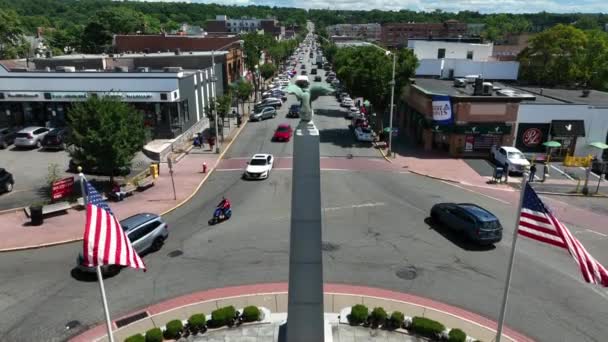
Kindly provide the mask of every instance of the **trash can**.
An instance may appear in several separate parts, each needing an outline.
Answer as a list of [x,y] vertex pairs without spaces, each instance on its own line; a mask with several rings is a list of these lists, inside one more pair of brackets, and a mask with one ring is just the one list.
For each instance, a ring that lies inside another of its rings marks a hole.
[[34,205],[36,206],[30,206],[30,214],[31,224],[35,226],[38,226],[43,224],[43,207],[39,205]]
[[494,174],[493,177],[496,182],[497,182],[501,181],[504,175],[504,168],[502,167],[497,166],[494,170]]
[[157,163],[153,163],[151,164],[150,165],[150,172],[151,176],[155,179],[158,178],[159,174],[159,168]]

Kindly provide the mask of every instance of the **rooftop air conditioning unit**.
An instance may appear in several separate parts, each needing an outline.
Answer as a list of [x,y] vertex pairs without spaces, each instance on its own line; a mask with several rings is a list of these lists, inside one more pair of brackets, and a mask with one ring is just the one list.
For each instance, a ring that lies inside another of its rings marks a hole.
[[463,78],[458,78],[454,79],[454,87],[466,87],[466,80]]
[[56,69],[57,72],[75,72],[76,70],[77,69],[73,66],[57,66]]
[[493,89],[493,84],[490,82],[483,82],[482,87],[482,95],[487,96],[488,96],[492,95]]
[[481,77],[479,76],[481,75],[467,75],[464,77],[467,83],[475,83],[475,80]]
[[114,71],[117,72],[128,72],[129,70],[127,66],[115,66]]
[[137,72],[149,72],[149,67],[138,67],[137,70]]
[[164,70],[164,72],[169,72],[173,73],[180,72],[182,71],[182,67],[166,67],[162,70]]

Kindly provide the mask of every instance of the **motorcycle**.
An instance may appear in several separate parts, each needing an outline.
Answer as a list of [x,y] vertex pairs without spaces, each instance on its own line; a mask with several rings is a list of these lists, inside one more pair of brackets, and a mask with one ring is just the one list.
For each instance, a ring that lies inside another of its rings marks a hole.
[[212,218],[208,221],[209,225],[214,225],[223,221],[230,219],[230,218],[232,214],[232,210],[231,208],[223,209],[218,207],[215,210]]

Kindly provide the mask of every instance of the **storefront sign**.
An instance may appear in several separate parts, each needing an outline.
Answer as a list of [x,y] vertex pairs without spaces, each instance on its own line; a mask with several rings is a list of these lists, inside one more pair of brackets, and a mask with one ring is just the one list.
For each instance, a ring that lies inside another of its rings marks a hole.
[[451,104],[449,96],[441,95],[435,95],[432,97],[433,121],[437,124],[444,125],[449,124],[453,122],[453,117]]
[[88,94],[84,92],[74,92],[72,93],[51,93],[51,99],[56,99],[75,100],[82,100],[87,98]]
[[465,138],[465,142],[464,151],[467,152],[472,152],[473,150],[473,149],[475,138],[474,136],[466,136]]
[[10,92],[5,94],[8,96],[6,97],[11,98],[38,98],[40,94],[39,93],[31,92]]
[[154,94],[150,93],[130,93],[116,92],[112,92],[110,93],[106,93],[102,95],[106,97],[111,97],[123,99],[128,100],[146,100],[154,98]]
[[454,132],[462,134],[476,135],[481,134],[485,134],[502,135],[511,133],[511,126],[506,125],[502,124],[477,124],[479,125],[472,124],[466,125],[454,126]]
[[73,191],[74,177],[68,177],[52,183],[52,199],[57,200],[71,195]]
[[516,147],[523,152],[544,152],[545,150],[543,143],[548,140],[548,136],[550,124],[540,123],[520,123],[518,126],[518,131],[516,139]]

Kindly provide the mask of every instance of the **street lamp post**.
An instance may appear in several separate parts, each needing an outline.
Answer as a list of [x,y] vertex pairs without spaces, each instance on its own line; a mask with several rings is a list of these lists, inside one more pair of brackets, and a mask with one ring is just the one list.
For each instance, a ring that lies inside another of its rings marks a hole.
[[[217,79],[215,73],[215,52],[222,49],[235,44],[236,43],[243,44],[243,40],[239,40],[234,42],[231,42],[219,48],[215,49],[211,51],[212,63],[211,77],[213,93],[213,100],[215,103],[217,94],[216,83]],[[218,104],[214,103],[215,111],[214,119],[215,123],[215,133],[216,137],[215,138],[216,148],[215,153],[220,154],[220,142],[218,138],[218,114],[217,105]]]
[[391,99],[390,108],[389,129],[390,129],[389,133],[388,150],[387,152],[388,156],[392,156],[392,144],[393,126],[394,102],[394,94],[396,82],[395,78],[396,74],[396,54],[379,46],[375,44],[370,44],[385,52],[387,56],[392,54],[393,58],[392,69],[392,79],[390,83],[391,87]]

